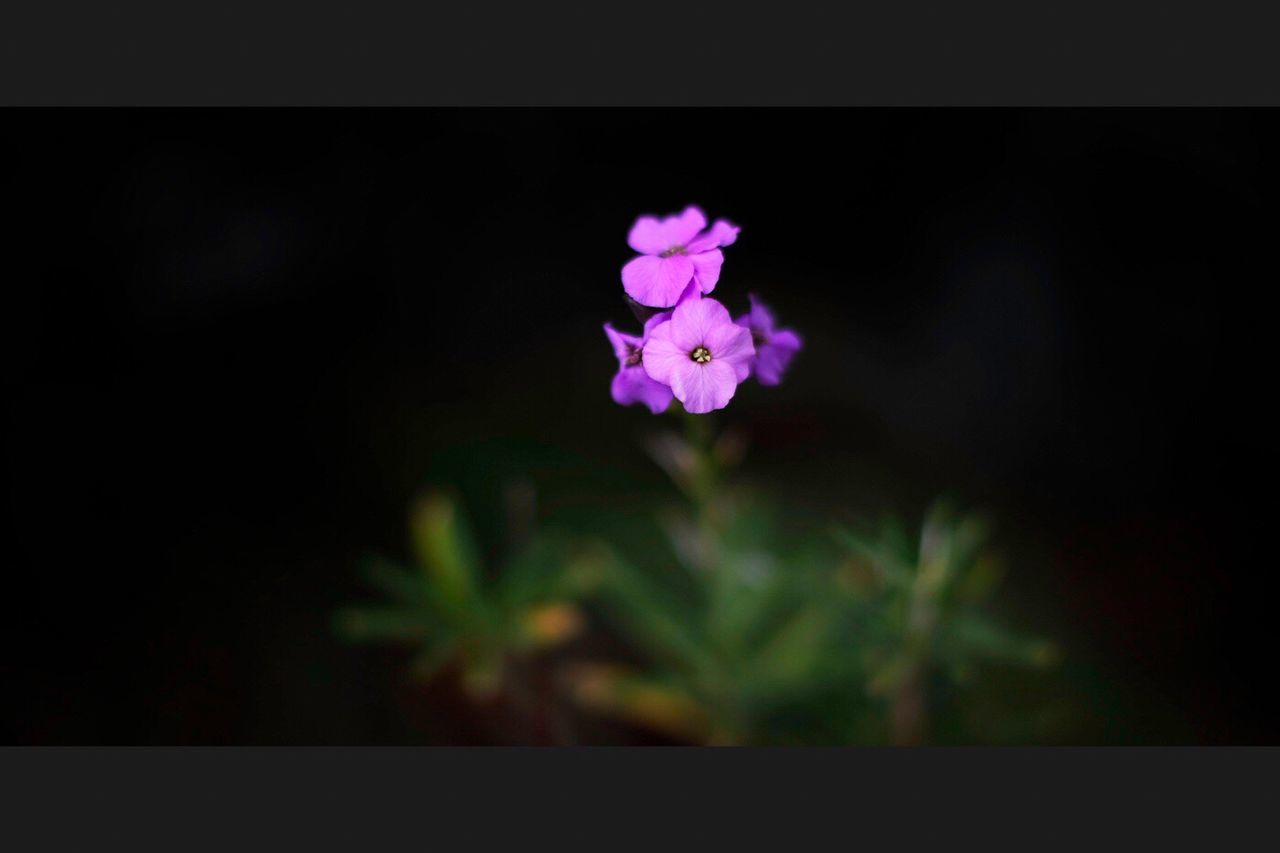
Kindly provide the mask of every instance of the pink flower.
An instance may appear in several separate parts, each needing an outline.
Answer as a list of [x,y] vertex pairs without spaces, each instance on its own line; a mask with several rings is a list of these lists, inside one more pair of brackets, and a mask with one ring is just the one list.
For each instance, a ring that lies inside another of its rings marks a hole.
[[751,309],[749,313],[738,318],[736,322],[739,326],[750,330],[755,348],[755,358],[750,366],[760,383],[767,386],[777,385],[791,360],[802,347],[802,339],[791,329],[775,329],[775,320],[770,310],[753,294],[749,294]]
[[612,345],[619,362],[619,368],[612,381],[611,392],[614,401],[621,405],[641,403],[647,406],[653,414],[660,414],[668,408],[673,396],[670,388],[650,378],[642,365],[643,354],[648,337],[652,329],[670,318],[669,312],[653,316],[645,325],[643,338],[616,331],[611,324],[606,323],[603,328]]
[[735,241],[740,229],[724,220],[717,220],[708,230],[705,214],[695,206],[689,206],[682,213],[659,219],[653,216],[640,216],[628,234],[628,244],[641,255],[631,260],[621,269],[625,292],[633,299],[643,305],[662,308],[674,306],[686,292],[710,293],[715,287],[724,259],[719,247],[730,245]]
[[722,408],[732,399],[738,384],[748,377],[754,350],[750,331],[734,323],[727,309],[715,299],[701,298],[683,302],[675,308],[669,319],[651,328],[644,349],[643,367],[651,379],[668,386],[689,412],[699,414]]

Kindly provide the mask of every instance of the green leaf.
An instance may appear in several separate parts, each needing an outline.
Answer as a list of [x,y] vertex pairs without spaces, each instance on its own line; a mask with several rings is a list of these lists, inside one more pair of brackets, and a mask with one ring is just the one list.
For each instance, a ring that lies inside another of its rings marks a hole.
[[[779,602],[781,591],[777,576],[778,567],[771,565],[766,555],[738,554],[724,559],[711,578],[707,630],[716,647],[730,654],[742,653],[759,629],[759,624]],[[753,577],[752,572],[767,572],[774,575],[758,578]]]
[[815,604],[796,613],[781,626],[758,651],[753,657],[751,667],[752,677],[783,681],[793,681],[808,676],[825,652],[834,614],[831,609],[820,604]]
[[880,541],[886,558],[900,566],[911,566],[915,564],[918,557],[912,537],[908,535],[906,527],[901,519],[893,515],[887,515],[881,521]]
[[1037,667],[1049,666],[1056,662],[1058,654],[1053,644],[1043,640],[1022,638],[981,617],[970,615],[952,618],[938,637],[939,650],[949,659],[962,661],[966,657]]
[[833,534],[837,541],[856,555],[866,560],[888,586],[899,589],[908,588],[914,579],[912,573],[906,566],[897,552],[899,545],[894,544],[891,538],[877,541],[867,536],[856,533],[842,526],[838,526],[833,529]]
[[495,596],[506,612],[563,597],[568,590],[566,568],[569,564],[569,548],[562,538],[552,534],[538,534],[507,561],[498,577]]
[[440,493],[430,493],[419,499],[411,512],[411,533],[416,556],[443,602],[448,606],[460,609],[469,601],[476,597],[480,574],[478,550],[454,500]]
[[687,671],[706,672],[711,666],[711,660],[703,639],[692,632],[689,627],[695,621],[680,602],[665,594],[645,576],[614,555],[605,564],[599,595],[609,612],[615,616],[624,630],[635,643],[657,658]]

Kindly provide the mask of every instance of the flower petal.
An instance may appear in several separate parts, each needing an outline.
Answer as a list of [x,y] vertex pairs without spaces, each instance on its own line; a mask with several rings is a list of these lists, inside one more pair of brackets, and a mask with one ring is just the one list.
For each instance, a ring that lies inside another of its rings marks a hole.
[[670,319],[672,312],[659,312],[648,319],[644,324],[643,335],[644,340],[647,341],[653,329],[662,323]]
[[672,391],[690,413],[699,414],[723,408],[733,398],[739,380],[731,364],[713,361],[702,366],[686,358],[685,365],[678,368],[673,374]]
[[717,326],[732,325],[732,319],[726,308],[716,300],[709,297],[680,303],[673,312],[668,338],[687,354],[705,342],[708,332]]
[[734,243],[741,229],[737,226],[721,219],[715,222],[710,229],[698,235],[685,244],[686,250],[691,254],[704,252],[715,248],[728,246]]
[[712,363],[720,362],[733,366],[739,382],[745,380],[750,374],[752,360],[756,353],[751,332],[738,324],[728,323],[711,328],[705,339],[705,344],[712,354]]
[[645,306],[662,308],[674,306],[694,275],[694,265],[688,256],[680,255],[664,258],[642,254],[626,264],[622,270],[622,279],[626,293],[633,299]]
[[674,397],[669,387],[654,380],[648,376],[644,369],[638,366],[622,367],[615,375],[611,384],[611,394],[614,401],[621,405],[640,403],[648,407],[652,413],[659,414],[667,409]]
[[678,346],[671,338],[672,322],[666,321],[653,328],[650,332],[643,351],[642,364],[648,376],[660,383],[671,386],[673,374],[686,362],[691,363],[689,351]]
[[685,301],[700,299],[702,295],[696,276],[690,280],[688,285],[677,301],[677,306]]
[[789,352],[793,354],[801,349],[803,345],[803,340],[793,330],[787,329],[783,329],[775,332],[770,339],[769,343],[773,346]]
[[718,248],[689,255],[694,267],[694,278],[702,294],[709,293],[713,290],[718,280],[724,259],[723,254]]
[[754,294],[748,294],[751,310],[749,315],[751,328],[758,334],[767,338],[773,333],[775,322],[774,316],[768,307]]
[[632,349],[642,346],[642,339],[628,334],[619,332],[613,328],[612,324],[605,323],[604,330],[614,350],[616,356],[621,364],[630,356]]
[[683,246],[695,239],[706,226],[706,218],[702,211],[695,206],[689,206],[683,212],[660,219],[654,216],[641,216],[634,223],[628,235],[628,243],[635,251],[649,255],[657,255],[677,246]]
[[768,341],[758,348],[754,368],[758,381],[763,385],[772,386],[780,383],[783,375],[792,359],[802,346],[802,340],[792,330],[779,330]]

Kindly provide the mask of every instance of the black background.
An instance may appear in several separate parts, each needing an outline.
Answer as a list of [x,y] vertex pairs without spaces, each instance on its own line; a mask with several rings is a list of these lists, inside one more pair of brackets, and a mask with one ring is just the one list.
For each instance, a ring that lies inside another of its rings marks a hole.
[[992,507],[1037,559],[1009,581],[1031,622],[1057,629],[1118,697],[1080,736],[1095,742],[1270,743],[1278,731],[1273,679],[1275,572],[1264,544],[1270,532],[1269,291],[1274,283],[1276,113],[1217,111],[109,111],[10,110],[4,114],[3,340],[5,508],[4,739],[20,743],[379,743],[402,739],[391,662],[342,646],[327,631],[332,608],[361,594],[353,566],[364,553],[403,549],[404,508],[447,450],[510,445],[565,448],[575,463],[531,474],[536,481],[601,468],[652,477],[633,440],[648,413],[612,406],[606,388],[614,365],[599,324],[628,321],[617,276],[633,216],[695,204],[744,226],[716,293],[735,309],[755,289],[809,342],[782,389],[744,391],[729,412],[752,429],[754,469],[793,500],[812,507],[889,505],[913,513],[940,490]]

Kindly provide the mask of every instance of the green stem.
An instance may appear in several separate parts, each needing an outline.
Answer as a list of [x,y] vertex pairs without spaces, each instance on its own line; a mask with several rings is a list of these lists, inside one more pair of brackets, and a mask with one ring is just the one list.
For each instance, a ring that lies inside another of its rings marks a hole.
[[905,652],[910,661],[906,672],[891,698],[890,715],[893,740],[896,745],[921,745],[928,740],[928,691],[926,686],[932,640],[938,617],[939,595],[948,563],[934,552],[938,549],[925,542],[921,547],[919,563],[910,596],[905,641]]
[[700,522],[709,527],[713,527],[714,497],[718,485],[719,473],[713,452],[714,434],[714,425],[709,415],[697,415],[683,412],[686,441],[693,455],[693,469],[691,473],[691,494]]

